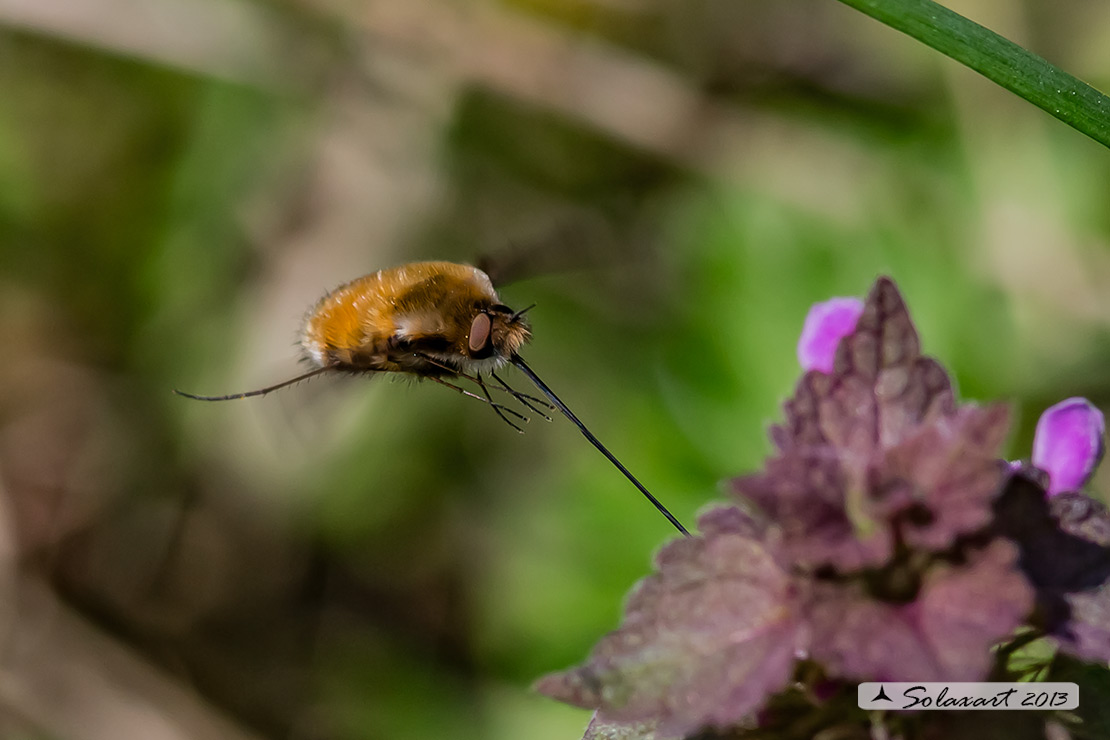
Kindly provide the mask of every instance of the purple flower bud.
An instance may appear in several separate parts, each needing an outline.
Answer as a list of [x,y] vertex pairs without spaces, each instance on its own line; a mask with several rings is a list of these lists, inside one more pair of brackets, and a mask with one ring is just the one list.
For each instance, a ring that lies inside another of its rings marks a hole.
[[835,298],[813,305],[806,317],[797,348],[798,361],[804,370],[817,370],[824,373],[832,372],[837,346],[842,338],[852,333],[863,310],[863,301],[854,298]]
[[1047,409],[1040,418],[1035,431],[1031,464],[1049,474],[1048,495],[1054,495],[1061,492],[1078,490],[1088,479],[1102,457],[1105,426],[1103,414],[1085,398],[1075,397],[1061,402]]

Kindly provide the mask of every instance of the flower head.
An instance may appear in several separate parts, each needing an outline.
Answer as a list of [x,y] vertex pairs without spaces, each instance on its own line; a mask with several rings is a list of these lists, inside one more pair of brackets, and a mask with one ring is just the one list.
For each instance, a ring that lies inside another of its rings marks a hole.
[[[1061,652],[1098,663],[1110,662],[1110,511],[1074,489],[1084,484],[1102,455],[1103,414],[1084,399],[1070,399],[1047,410],[1038,427],[1032,464],[1007,467],[1000,454],[1010,425],[1005,405],[959,404],[944,366],[922,353],[919,337],[894,282],[881,277],[864,302],[839,298],[813,306],[797,350],[805,372],[784,407],[784,420],[769,431],[775,448],[761,470],[732,481],[738,504],[704,512],[696,536],[672,542],[659,552],[655,572],[632,591],[621,627],[602,639],[584,664],[543,678],[536,687],[549,696],[597,711],[585,740],[620,737],[635,740],[687,737],[717,727],[730,737],[756,736],[773,722],[787,723],[783,736],[813,736],[826,701],[855,706],[854,681],[974,681],[1008,673],[1007,651],[992,648],[1009,642],[1022,625],[1055,640]],[[808,688],[830,686],[819,699]]]

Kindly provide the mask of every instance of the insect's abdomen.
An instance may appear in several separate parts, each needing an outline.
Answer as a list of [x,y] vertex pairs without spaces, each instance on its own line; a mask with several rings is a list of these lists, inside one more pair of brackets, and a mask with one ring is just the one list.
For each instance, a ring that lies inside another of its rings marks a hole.
[[354,363],[357,357],[371,355],[388,335],[388,326],[384,337],[375,327],[374,315],[381,314],[380,308],[367,305],[371,302],[378,303],[374,291],[366,290],[365,281],[375,276],[368,276],[342,286],[326,296],[306,315],[301,340],[302,346],[308,359],[317,366]]

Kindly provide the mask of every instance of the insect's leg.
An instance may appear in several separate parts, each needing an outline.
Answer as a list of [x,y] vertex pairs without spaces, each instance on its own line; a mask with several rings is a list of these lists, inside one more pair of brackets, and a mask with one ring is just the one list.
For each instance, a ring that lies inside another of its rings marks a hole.
[[546,407],[551,410],[555,410],[555,406],[547,401],[543,399],[515,390],[491,370],[490,375],[501,385],[500,389],[509,393],[519,399],[526,399]]
[[[528,418],[512,410],[501,404],[494,402],[485,383],[481,380],[480,376],[470,376],[424,353],[414,353],[433,366],[443,369],[456,377],[463,378],[475,383],[480,387],[486,398],[484,399],[505,422],[522,433],[520,428],[505,417],[501,411],[507,412],[527,422]],[[553,409],[554,407],[541,400],[516,391],[510,387],[502,380],[491,372],[491,376],[495,378],[501,387],[495,389],[504,391],[509,393],[525,406],[541,416],[547,421],[551,421],[550,417],[528,402],[530,400]],[[479,398],[477,396],[455,386],[451,386],[460,392],[472,397]],[[446,385],[450,385],[432,376],[428,376]]]
[[501,385],[500,390],[507,392],[523,405],[535,412],[547,421],[551,422],[551,418],[538,408],[534,406],[532,402],[538,403],[550,410],[556,409],[553,405],[543,400],[515,390],[493,372],[491,371],[489,375]]
[[518,427],[507,419],[502,413],[502,409],[517,416],[527,422],[528,418],[517,413],[498,403],[494,402],[488,388],[481,378],[480,373],[476,373],[473,377],[466,375],[460,375],[460,376],[476,382],[481,389],[487,400],[490,405],[499,416],[507,423],[521,431]]
[[[532,404],[544,406],[551,410],[555,410],[555,406],[543,400],[515,390],[490,370],[490,375],[497,381],[500,387],[494,386],[496,390],[507,392],[523,405],[539,415],[547,421],[551,421],[551,417]],[[429,356],[421,353],[419,356],[430,364],[434,365],[454,374],[455,376],[466,379],[477,384],[496,409],[500,405],[493,402],[487,387],[480,377],[471,376],[458,371],[444,363],[440,362]]]
[[504,414],[507,413],[527,422],[528,418],[519,413],[500,404],[494,402],[490,399],[475,394],[435,376],[430,375],[426,376],[422,376],[454,390],[464,395],[478,400],[488,404],[502,420],[522,434],[525,433],[523,429],[508,419]]
[[219,396],[205,396],[193,394],[174,389],[174,393],[193,400],[210,401],[224,401],[265,395],[280,389],[303,381],[334,369],[335,365],[326,365],[314,369],[292,378],[267,387],[246,392]]
[[[452,376],[462,378],[475,383],[482,389],[489,403],[495,405],[490,396],[486,387],[479,377],[474,377],[462,372],[451,366],[423,353],[416,353],[414,354],[432,365],[441,369],[448,373]],[[467,395],[474,395],[468,393]]]

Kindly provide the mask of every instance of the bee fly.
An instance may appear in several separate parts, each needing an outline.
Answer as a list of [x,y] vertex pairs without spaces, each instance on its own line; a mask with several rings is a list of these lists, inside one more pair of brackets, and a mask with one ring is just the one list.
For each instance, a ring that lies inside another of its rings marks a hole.
[[[477,267],[446,262],[419,262],[379,271],[346,283],[322,298],[306,315],[299,342],[313,370],[266,388],[222,396],[201,396],[174,390],[180,395],[201,401],[223,401],[263,395],[324,373],[406,373],[438,383],[489,405],[511,428],[523,431],[509,416],[527,422],[525,416],[493,399],[483,373],[495,383],[492,389],[506,393],[528,409],[551,421],[536,405],[559,410],[683,535],[690,535],[680,522],[635,478],[519,356],[520,348],[531,339],[531,329],[523,314],[532,306],[516,312],[500,302],[489,276]],[[514,365],[535,384],[551,404],[513,389],[495,373],[506,364]],[[457,385],[452,380],[467,380],[482,391],[480,396]]]

